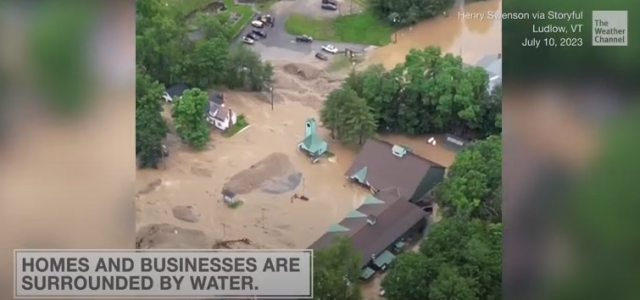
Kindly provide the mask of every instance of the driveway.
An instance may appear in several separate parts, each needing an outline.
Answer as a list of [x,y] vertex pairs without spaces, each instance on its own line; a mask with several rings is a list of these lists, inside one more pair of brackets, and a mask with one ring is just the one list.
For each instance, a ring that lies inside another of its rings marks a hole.
[[[348,48],[358,52],[364,51],[369,45],[346,43],[338,43],[330,41],[315,41],[311,43],[296,43],[294,37],[286,32],[284,24],[290,14],[295,13],[303,14],[315,18],[334,18],[342,14],[350,13],[351,7],[348,0],[341,0],[340,11],[328,11],[320,9],[320,0],[282,0],[276,3],[268,13],[275,17],[276,22],[273,28],[270,27],[261,29],[267,33],[268,38],[257,41],[253,48],[266,59],[295,59],[295,56],[300,55],[305,56],[314,52],[320,52],[323,44],[332,44],[341,50]],[[244,30],[241,36],[250,32],[254,28],[249,24]],[[357,12],[355,3],[352,11]]]

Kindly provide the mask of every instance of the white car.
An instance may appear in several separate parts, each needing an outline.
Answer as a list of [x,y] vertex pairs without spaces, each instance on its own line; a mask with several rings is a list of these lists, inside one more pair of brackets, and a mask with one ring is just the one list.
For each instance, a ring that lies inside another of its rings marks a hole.
[[254,44],[255,41],[252,39],[246,36],[244,37],[243,38],[243,42],[247,44]]
[[330,53],[335,54],[338,52],[338,49],[334,46],[330,44],[326,45],[324,45],[322,46],[322,50]]
[[264,23],[258,20],[253,20],[251,23],[251,25],[257,28],[262,28],[264,27]]

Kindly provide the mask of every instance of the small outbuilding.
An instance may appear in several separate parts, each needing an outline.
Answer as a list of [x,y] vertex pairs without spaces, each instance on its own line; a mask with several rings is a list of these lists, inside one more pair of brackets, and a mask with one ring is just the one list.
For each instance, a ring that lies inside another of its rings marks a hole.
[[309,156],[312,162],[315,163],[319,160],[321,156],[327,152],[328,148],[328,143],[319,137],[317,133],[317,127],[316,120],[312,118],[308,118],[306,122],[305,127],[305,138],[298,144],[298,148]]
[[222,191],[223,201],[229,205],[234,204],[236,201],[236,193],[230,191],[225,189],[225,190]]

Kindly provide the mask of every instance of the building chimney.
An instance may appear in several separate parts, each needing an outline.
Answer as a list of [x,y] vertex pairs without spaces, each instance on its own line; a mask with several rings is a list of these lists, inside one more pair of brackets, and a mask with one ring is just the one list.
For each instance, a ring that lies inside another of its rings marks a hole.
[[376,224],[376,220],[377,221],[375,216],[371,215],[370,214],[367,218],[367,223],[372,226]]

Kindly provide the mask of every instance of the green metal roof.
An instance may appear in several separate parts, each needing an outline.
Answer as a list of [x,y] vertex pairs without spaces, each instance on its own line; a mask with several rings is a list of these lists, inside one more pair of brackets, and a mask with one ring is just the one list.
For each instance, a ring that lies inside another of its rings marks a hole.
[[364,204],[384,204],[385,202],[377,198],[372,195],[367,195],[365,198]]
[[361,274],[360,276],[361,278],[367,280],[365,279],[370,279],[375,273],[376,272],[372,269],[368,267],[366,267],[361,270]]
[[365,167],[360,170],[352,175],[351,177],[361,182],[362,183],[364,183],[366,178],[367,172],[367,167]]
[[374,263],[379,267],[383,267],[385,264],[388,265],[396,258],[392,253],[386,250],[385,251],[375,258]]
[[345,232],[349,231],[349,229],[345,227],[338,224],[333,224],[329,226],[328,232]]
[[346,218],[357,218],[366,217],[368,216],[356,210],[350,210]]
[[313,153],[323,150],[324,147],[327,143],[323,140],[316,135],[318,134],[312,134],[308,136],[301,142],[301,143],[305,149],[306,150]]

